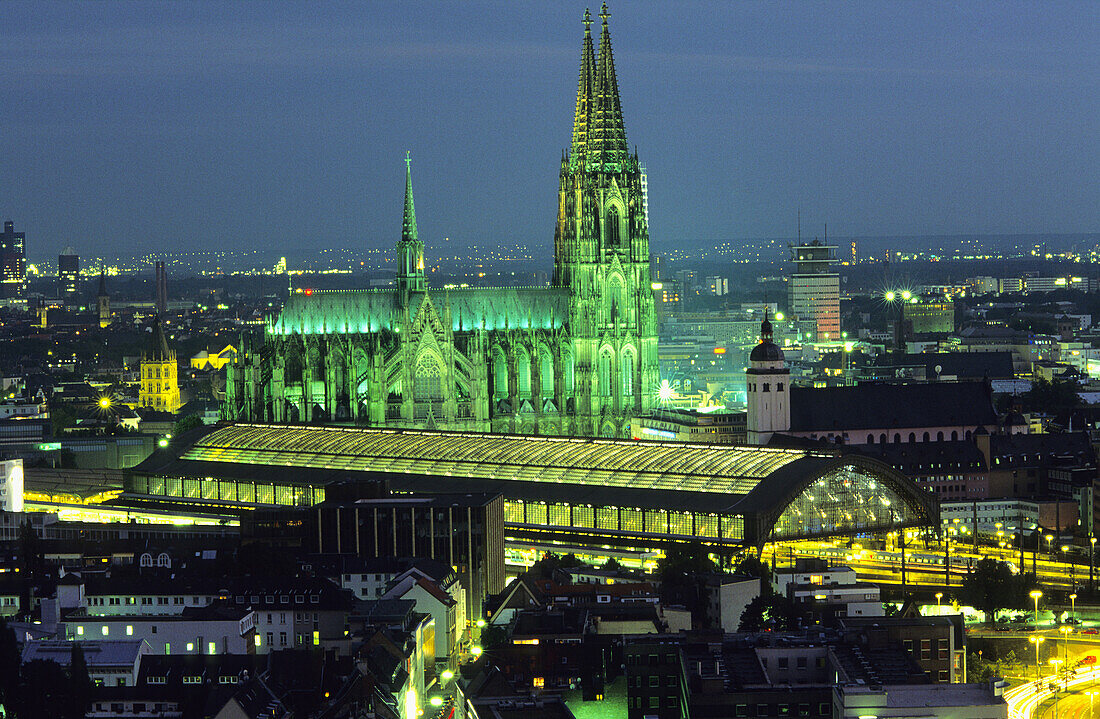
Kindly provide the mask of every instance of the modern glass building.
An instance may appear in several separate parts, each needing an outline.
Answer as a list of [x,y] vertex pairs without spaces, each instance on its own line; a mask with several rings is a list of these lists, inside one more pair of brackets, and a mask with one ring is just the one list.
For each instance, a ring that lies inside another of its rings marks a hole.
[[206,503],[223,507],[311,506],[324,500],[326,485],[352,478],[386,479],[393,491],[422,493],[499,492],[504,495],[505,534],[514,541],[553,542],[584,546],[657,547],[694,539],[715,546],[758,546],[770,541],[874,533],[907,527],[938,526],[938,511],[933,498],[896,470],[872,459],[823,451],[679,443],[433,431],[257,424],[224,424],[207,430],[182,446],[161,451],[128,472],[122,501]]

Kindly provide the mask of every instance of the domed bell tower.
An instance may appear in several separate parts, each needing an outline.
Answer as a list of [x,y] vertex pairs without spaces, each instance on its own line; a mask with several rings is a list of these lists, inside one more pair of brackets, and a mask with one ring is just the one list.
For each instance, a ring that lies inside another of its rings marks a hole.
[[767,445],[773,434],[788,432],[790,427],[789,384],[789,370],[786,366],[783,352],[773,341],[773,329],[765,308],[765,316],[761,326],[761,341],[750,353],[750,367],[746,370],[747,386],[747,440],[750,445]]

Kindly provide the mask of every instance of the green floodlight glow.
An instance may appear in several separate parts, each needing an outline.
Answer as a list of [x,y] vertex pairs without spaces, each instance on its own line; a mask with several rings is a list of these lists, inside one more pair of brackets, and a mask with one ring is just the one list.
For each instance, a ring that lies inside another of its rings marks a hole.
[[438,707],[442,706],[443,702],[443,697],[436,695],[430,698],[429,703],[434,707]]
[[449,670],[444,670],[441,674],[441,678],[445,681],[449,681],[454,678],[454,672],[448,669]]
[[480,628],[481,627],[485,627],[486,623],[484,619],[478,619],[476,622],[476,626]]
[[158,443],[159,447],[164,448],[168,446],[169,442],[167,439],[163,438],[158,441]]
[[658,387],[657,392],[658,399],[664,402],[666,402],[672,399],[674,392],[667,379],[663,379]]
[[471,647],[470,653],[475,657],[480,656],[483,652],[483,647],[475,645]]

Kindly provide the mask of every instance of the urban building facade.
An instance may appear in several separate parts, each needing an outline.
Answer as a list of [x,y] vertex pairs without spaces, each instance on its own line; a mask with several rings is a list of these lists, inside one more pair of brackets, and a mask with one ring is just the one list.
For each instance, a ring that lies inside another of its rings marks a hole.
[[799,319],[813,319],[817,323],[817,341],[836,340],[840,338],[840,320],[839,297],[840,278],[838,273],[830,271],[835,259],[836,247],[816,240],[806,243],[800,243],[791,247],[791,257],[796,269],[790,276],[788,294],[788,306],[790,313]]
[[144,353],[140,364],[141,380],[139,392],[139,406],[174,414],[180,407],[180,393],[178,381],[178,370],[175,351],[169,347],[158,315],[154,321],[149,345]]
[[25,250],[25,232],[14,232],[14,222],[5,220],[3,231],[0,235],[0,299],[7,300],[16,300],[25,299],[26,284],[27,280]]

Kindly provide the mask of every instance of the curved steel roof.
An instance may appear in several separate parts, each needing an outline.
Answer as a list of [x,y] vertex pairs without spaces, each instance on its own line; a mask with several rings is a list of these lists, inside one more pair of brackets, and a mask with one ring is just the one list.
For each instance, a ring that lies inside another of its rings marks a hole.
[[788,464],[813,455],[805,450],[582,438],[482,434],[475,433],[282,425],[237,424],[221,426],[199,439],[181,454],[181,460],[242,463],[337,470],[409,473],[555,483],[587,484],[638,489],[656,489],[746,495],[762,480]]

